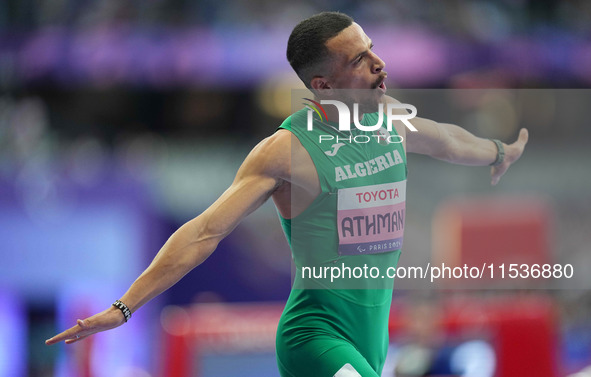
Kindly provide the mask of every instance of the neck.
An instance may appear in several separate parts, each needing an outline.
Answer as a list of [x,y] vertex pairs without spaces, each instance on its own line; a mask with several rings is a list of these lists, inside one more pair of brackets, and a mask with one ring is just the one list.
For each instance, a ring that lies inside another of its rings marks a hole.
[[[325,113],[326,111],[327,120],[331,122],[338,123],[339,121],[339,112],[336,107],[337,106],[331,105],[323,106]],[[349,106],[347,103],[349,110],[350,117],[349,115],[349,123],[354,123],[354,113],[353,106]],[[358,121],[361,121],[363,117],[363,112],[359,109],[358,114]],[[315,100],[319,102],[323,99],[321,98],[315,97]]]

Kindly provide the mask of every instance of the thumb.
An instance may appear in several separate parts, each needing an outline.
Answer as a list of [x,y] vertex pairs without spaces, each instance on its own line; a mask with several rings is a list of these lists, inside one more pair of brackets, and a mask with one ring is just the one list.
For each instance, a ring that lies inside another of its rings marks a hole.
[[518,140],[518,142],[522,143],[524,145],[528,142],[529,134],[528,130],[526,128],[522,128],[519,133]]
[[82,329],[87,329],[88,327],[88,323],[86,321],[79,319],[78,318],[77,323]]

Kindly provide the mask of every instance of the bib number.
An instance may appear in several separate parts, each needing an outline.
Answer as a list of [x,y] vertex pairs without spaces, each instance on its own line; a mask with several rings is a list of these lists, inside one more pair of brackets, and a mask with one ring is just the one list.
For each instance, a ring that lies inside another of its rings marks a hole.
[[337,217],[339,241],[338,251],[340,255],[358,255],[384,253],[400,249],[402,247],[404,224],[406,189],[406,180],[398,182],[342,189],[338,191]]

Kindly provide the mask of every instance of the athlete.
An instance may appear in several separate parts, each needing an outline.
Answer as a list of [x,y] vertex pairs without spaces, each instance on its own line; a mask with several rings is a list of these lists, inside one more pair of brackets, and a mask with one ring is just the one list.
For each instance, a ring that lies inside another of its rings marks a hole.
[[[511,144],[479,138],[459,127],[416,117],[410,120],[417,132],[408,131],[402,122],[395,122],[389,132],[386,123],[376,132],[362,131],[352,126],[350,132],[337,129],[339,114],[335,106],[324,106],[325,117],[312,116],[313,130],[307,131],[308,109],[298,111],[284,121],[275,133],[258,144],[245,159],[230,187],[205,211],[179,228],[167,241],[149,266],[117,302],[104,311],[77,322],[75,326],[47,340],[47,344],[78,342],[95,333],[121,326],[141,306],[173,285],[191,270],[206,260],[221,240],[237,226],[241,220],[272,197],[291,248],[297,272],[292,290],[278,326],[276,347],[278,368],[283,377],[379,376],[385,359],[388,342],[387,323],[393,288],[393,279],[356,279],[343,276],[353,268],[376,269],[395,266],[400,255],[404,227],[405,193],[407,169],[406,152],[425,154],[451,163],[480,166],[491,165],[491,182],[494,186],[511,165],[520,158],[528,138],[527,130],[522,129],[517,140]],[[365,126],[379,124],[380,114],[377,110],[399,102],[385,95],[386,64],[372,51],[372,41],[349,16],[334,12],[323,12],[300,22],[293,30],[288,42],[287,57],[294,70],[315,96],[315,100],[332,99],[351,105],[358,102],[360,110],[358,123]],[[334,266],[340,266],[343,274],[338,280],[321,273]],[[319,135],[335,137],[335,142],[319,142]],[[366,143],[346,142],[356,137],[371,140]]]

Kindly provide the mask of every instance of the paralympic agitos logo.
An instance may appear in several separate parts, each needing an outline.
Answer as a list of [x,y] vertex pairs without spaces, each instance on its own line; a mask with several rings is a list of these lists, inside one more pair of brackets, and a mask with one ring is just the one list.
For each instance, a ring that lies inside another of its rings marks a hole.
[[[362,131],[377,131],[382,128],[384,120],[384,113],[386,114],[386,125],[388,132],[392,131],[392,125],[394,120],[400,120],[412,133],[418,130],[408,121],[416,116],[418,110],[413,105],[407,104],[402,104],[388,103],[384,112],[384,103],[378,104],[378,122],[374,125],[364,125],[359,122],[359,107],[358,103],[354,103],[353,108],[353,121],[356,128]],[[326,112],[322,105],[332,105],[336,107],[339,115],[338,131],[351,131],[351,112],[347,105],[340,101],[334,100],[321,100],[318,102],[308,98],[303,98],[310,103],[304,103],[304,106],[308,108],[307,119],[307,131],[313,131],[313,121],[314,113],[316,113],[322,122],[327,120]],[[411,112],[406,114],[395,114],[394,111],[400,109],[404,109]]]

